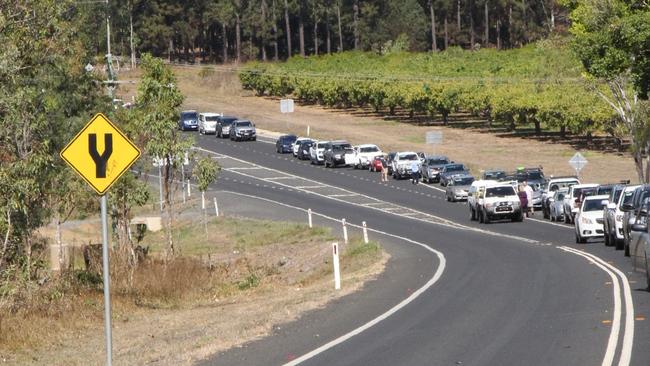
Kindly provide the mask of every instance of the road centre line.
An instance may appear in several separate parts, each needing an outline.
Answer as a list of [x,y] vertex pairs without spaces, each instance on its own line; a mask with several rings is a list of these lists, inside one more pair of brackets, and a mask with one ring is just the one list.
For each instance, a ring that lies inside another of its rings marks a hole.
[[324,188],[328,188],[327,186],[321,185],[317,185],[313,186],[297,186],[293,188],[300,189],[311,189]]
[[341,194],[327,195],[330,197],[350,197],[359,196],[355,193],[351,194]]
[[630,286],[627,277],[618,269],[597,256],[590,253],[569,247],[564,246],[560,246],[559,249],[581,256],[587,259],[607,273],[612,280],[614,296],[614,317],[607,348],[603,361],[602,366],[607,366],[612,365],[618,343],[620,327],[621,313],[621,301],[619,277],[623,286],[623,290],[625,302],[625,328],[620,356],[618,366],[629,366],[631,358],[634,335],[634,309]]
[[257,170],[264,169],[261,167],[234,167],[230,168],[227,169],[231,170]]
[[[374,229],[368,227],[367,230],[378,234],[398,239],[421,247],[434,254],[438,257],[439,264],[433,275],[425,284],[399,303],[383,313],[361,326],[319,347],[283,365],[285,366],[295,366],[316,356],[342,343],[374,326],[399,311],[425,292],[437,282],[441,278],[446,266],[446,259],[443,253],[424,244],[411,239],[382,231]],[[307,212],[307,209],[292,206],[276,201],[260,197],[229,191],[223,191],[221,192],[232,194],[258,199],[284,206]],[[313,215],[319,216],[337,222],[341,220],[312,211]],[[348,223],[349,226],[362,229],[362,226],[352,224]]]
[[[291,179],[296,179],[296,177],[292,176],[282,176],[278,177],[265,178],[263,179],[272,180]],[[265,169],[267,168],[259,167],[259,169]],[[225,170],[231,170],[229,168]]]

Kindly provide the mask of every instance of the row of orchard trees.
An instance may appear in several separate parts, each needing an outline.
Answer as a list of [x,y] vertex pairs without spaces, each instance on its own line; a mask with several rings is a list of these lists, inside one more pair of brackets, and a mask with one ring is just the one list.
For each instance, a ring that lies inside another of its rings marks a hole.
[[448,125],[450,115],[457,112],[466,112],[490,122],[496,121],[507,124],[511,130],[523,125],[534,126],[538,135],[545,129],[553,129],[565,132],[588,135],[601,131],[608,131],[614,114],[596,95],[586,90],[583,84],[577,82],[511,81],[468,79],[445,79],[426,81],[325,77],[316,74],[295,76],[274,71],[266,72],[265,66],[257,64],[241,72],[240,77],[243,87],[254,91],[258,94],[282,97],[290,95],[304,102],[334,107],[373,107],[375,111],[393,115],[399,110],[408,112],[410,116],[425,114],[439,118]]

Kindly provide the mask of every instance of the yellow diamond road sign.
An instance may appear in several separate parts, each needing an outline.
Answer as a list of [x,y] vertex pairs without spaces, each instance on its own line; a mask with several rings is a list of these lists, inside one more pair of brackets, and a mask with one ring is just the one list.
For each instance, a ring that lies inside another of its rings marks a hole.
[[141,152],[104,114],[98,113],[92,119],[67,145],[59,155],[80,175],[85,179],[98,194],[103,195],[118,178],[137,160]]

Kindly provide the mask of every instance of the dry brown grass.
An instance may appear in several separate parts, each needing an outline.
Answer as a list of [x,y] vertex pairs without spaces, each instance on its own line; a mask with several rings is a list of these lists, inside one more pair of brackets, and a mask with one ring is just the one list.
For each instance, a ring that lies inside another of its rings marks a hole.
[[[424,143],[425,131],[436,130],[444,131],[444,143],[435,149],[435,153],[446,154],[456,161],[466,163],[476,175],[481,170],[493,168],[513,169],[518,166],[543,166],[547,175],[575,174],[567,162],[578,149],[590,162],[581,173],[582,180],[598,182],[614,182],[624,179],[637,180],[632,160],[627,153],[611,152],[605,140],[596,138],[590,145],[577,138],[564,140],[551,136],[541,139],[522,134],[514,134],[477,127],[471,122],[459,124],[454,127],[431,126],[429,121],[411,120],[403,118],[384,118],[368,110],[324,108],[316,105],[297,105],[295,113],[287,115],[280,113],[278,99],[255,97],[252,92],[242,90],[236,74],[220,71],[208,77],[199,77],[200,68],[175,67],[175,72],[179,80],[179,85],[186,97],[185,107],[205,111],[221,112],[251,119],[262,129],[281,132],[290,132],[302,135],[306,133],[307,126],[311,126],[312,136],[322,139],[344,138],[353,143],[376,143],[387,151],[410,150],[432,152],[432,148]],[[122,91],[128,94],[134,92],[132,88]],[[463,119],[461,115],[453,117]]]
[[[184,249],[185,256],[167,262],[163,261],[161,247],[155,234],[146,239],[153,249],[152,257],[146,261],[132,274],[127,270],[119,253],[113,253],[111,273],[116,364],[184,364],[268,333],[273,325],[292,320],[305,310],[322,306],[331,299],[354,291],[382,270],[387,257],[376,244],[364,245],[356,237],[342,257],[345,290],[339,293],[332,292],[328,259],[332,237],[328,230],[289,223],[227,218],[219,218],[209,222],[211,235],[206,238],[201,223],[181,218],[175,231],[179,234],[178,245]],[[101,289],[101,276],[76,269],[52,279],[44,285],[19,289],[11,305],[0,310],[0,359],[10,364],[59,364],[74,365],[101,364],[103,356],[103,299]],[[86,229],[97,228],[98,223],[90,220]],[[64,232],[67,238],[72,232]]]

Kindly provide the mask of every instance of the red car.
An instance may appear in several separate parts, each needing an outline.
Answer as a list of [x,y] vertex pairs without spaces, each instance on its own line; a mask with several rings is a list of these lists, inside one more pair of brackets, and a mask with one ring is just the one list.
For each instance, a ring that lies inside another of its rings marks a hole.
[[383,166],[382,162],[386,160],[382,157],[375,157],[375,158],[371,163],[369,166],[369,170],[375,172],[381,172],[383,168]]

